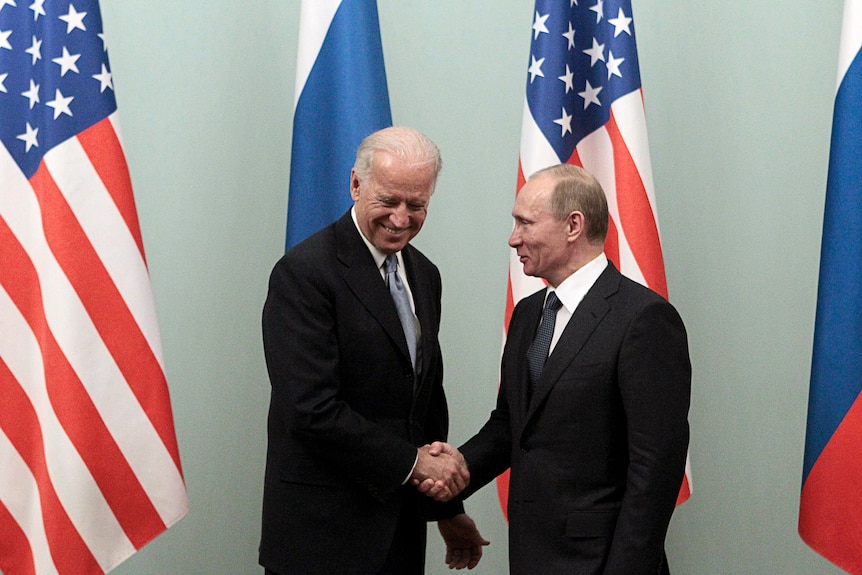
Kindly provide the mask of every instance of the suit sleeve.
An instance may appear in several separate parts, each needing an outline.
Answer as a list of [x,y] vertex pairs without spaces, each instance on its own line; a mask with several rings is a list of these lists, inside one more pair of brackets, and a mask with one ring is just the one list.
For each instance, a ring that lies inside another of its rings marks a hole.
[[667,301],[655,299],[645,306],[633,319],[626,332],[620,352],[618,367],[619,388],[626,417],[629,461],[625,493],[604,574],[655,573],[662,560],[664,539],[684,474],[689,436],[687,417],[690,399],[691,370],[685,328],[675,309]]
[[477,433],[463,445],[459,449],[466,459],[470,473],[470,483],[461,496],[462,500],[468,497],[493,480],[510,467],[511,453],[511,436],[506,393],[502,386],[498,396],[497,405],[491,413],[489,419]]
[[[335,282],[315,265],[297,258],[290,260],[283,258],[273,271],[262,318],[264,350],[272,388],[270,434],[290,435],[301,447],[301,453],[284,453],[284,457],[313,458],[317,467],[321,463],[339,478],[357,483],[375,497],[383,501],[399,488],[412,467],[416,456],[416,448],[388,427],[383,416],[374,421],[356,409],[357,404],[346,400],[342,386],[346,367],[341,361],[339,343],[339,323],[352,318],[336,318]],[[356,391],[356,402],[381,402],[380,393],[360,393],[361,389]],[[349,377],[362,379],[362,374],[351,373]],[[370,413],[375,407],[362,404]],[[366,382],[373,390],[375,382]]]
[[518,360],[523,354],[518,348],[521,330],[526,329],[523,307],[520,303],[515,309],[511,319],[507,338],[501,362],[500,385],[496,405],[488,420],[478,432],[460,448],[467,461],[471,476],[470,484],[464,493],[464,497],[468,497],[493,480],[511,466],[512,435],[510,394],[518,394],[517,370]]

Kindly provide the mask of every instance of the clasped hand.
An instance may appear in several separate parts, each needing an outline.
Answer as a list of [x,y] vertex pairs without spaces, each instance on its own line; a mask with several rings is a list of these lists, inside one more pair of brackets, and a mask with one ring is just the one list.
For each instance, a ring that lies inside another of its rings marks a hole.
[[463,456],[455,447],[443,442],[435,442],[430,445],[426,445],[418,449],[418,456],[417,463],[411,478],[411,483],[421,492],[439,501],[447,501],[458,495],[469,483],[469,473],[466,462]]

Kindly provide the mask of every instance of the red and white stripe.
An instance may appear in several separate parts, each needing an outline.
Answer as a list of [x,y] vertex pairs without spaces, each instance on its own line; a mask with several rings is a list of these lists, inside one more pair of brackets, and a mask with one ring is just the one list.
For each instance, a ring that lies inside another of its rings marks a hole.
[[[610,217],[608,237],[605,246],[605,253],[626,276],[652,289],[667,298],[668,294],[659,231],[643,101],[641,91],[635,91],[614,101],[611,107],[611,117],[607,123],[581,140],[567,163],[581,166],[597,178],[606,193]],[[525,101],[523,114],[517,192],[537,170],[560,163],[560,159],[543,135]],[[511,250],[506,310],[504,321],[504,343],[512,312],[518,301],[546,286],[543,280],[525,275],[515,250]],[[685,476],[677,502],[678,506],[690,497],[692,490],[690,463],[687,459]],[[507,514],[508,483],[509,478],[507,473],[498,478],[498,491],[503,509]]]
[[29,182],[4,147],[0,145],[0,318],[0,492],[0,570],[8,574],[106,573],[185,515],[188,508],[147,268],[128,171],[115,114],[49,151]]

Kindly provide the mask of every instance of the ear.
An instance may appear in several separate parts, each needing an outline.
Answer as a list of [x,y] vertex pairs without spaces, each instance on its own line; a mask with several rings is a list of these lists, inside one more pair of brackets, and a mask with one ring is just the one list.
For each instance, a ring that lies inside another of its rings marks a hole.
[[582,212],[578,211],[572,211],[567,218],[567,225],[566,229],[567,235],[567,239],[569,242],[573,242],[581,236],[585,234],[585,218]]
[[359,195],[360,181],[354,169],[352,168],[350,178],[350,192],[351,196],[354,201],[358,201]]

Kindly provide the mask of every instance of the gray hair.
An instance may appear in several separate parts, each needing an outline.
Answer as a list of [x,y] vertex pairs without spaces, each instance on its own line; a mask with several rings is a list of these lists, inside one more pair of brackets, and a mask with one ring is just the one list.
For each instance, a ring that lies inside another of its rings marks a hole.
[[365,180],[370,177],[374,157],[377,152],[385,152],[417,167],[432,165],[434,169],[434,183],[442,168],[442,159],[438,147],[426,136],[414,128],[403,126],[396,126],[382,129],[367,136],[360,145],[357,151],[354,169],[360,180]]

